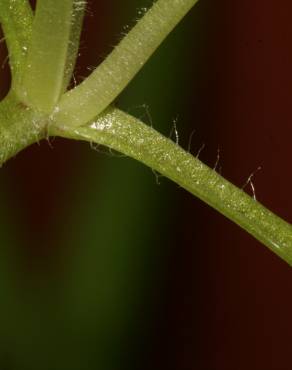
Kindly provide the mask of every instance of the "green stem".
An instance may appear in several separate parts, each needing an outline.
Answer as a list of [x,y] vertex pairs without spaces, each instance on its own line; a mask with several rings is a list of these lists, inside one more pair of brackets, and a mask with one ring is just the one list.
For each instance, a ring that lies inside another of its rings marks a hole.
[[173,142],[133,117],[117,109],[112,109],[102,115],[88,126],[84,127],[74,128],[62,125],[52,127],[51,134],[73,139],[89,141],[108,146],[129,156],[149,166],[175,182],[217,210],[247,231],[287,262],[292,266],[292,226],[271,212],[254,199],[219,175],[216,171],[211,169]]
[[28,0],[0,0],[0,21],[4,32],[9,54],[9,61],[11,69],[14,87],[17,79],[16,78],[24,62],[27,52],[31,36],[32,29],[33,13]]
[[0,107],[0,166],[16,154],[30,145],[46,137],[46,131],[45,126],[47,121],[47,117],[42,117],[39,113],[35,112],[16,100],[12,93],[1,102]]
[[33,26],[32,38],[27,57],[22,84],[21,88],[17,92],[23,102],[29,106],[49,114],[58,101],[64,89],[64,80],[67,57],[68,57],[69,44],[73,13],[73,6],[74,0],[64,0],[60,1],[52,0],[38,0]]
[[73,15],[72,20],[69,40],[68,45],[68,50],[66,62],[65,66],[64,75],[63,87],[62,92],[65,92],[71,80],[73,73],[76,61],[79,48],[80,35],[81,33],[85,7],[86,5],[86,1],[78,0],[74,0],[73,7]]
[[79,126],[91,120],[105,109],[120,93],[142,67],[161,43],[198,0],[158,0],[153,6],[127,35],[98,68],[85,80],[80,85],[63,95],[57,109],[56,119],[68,125]]

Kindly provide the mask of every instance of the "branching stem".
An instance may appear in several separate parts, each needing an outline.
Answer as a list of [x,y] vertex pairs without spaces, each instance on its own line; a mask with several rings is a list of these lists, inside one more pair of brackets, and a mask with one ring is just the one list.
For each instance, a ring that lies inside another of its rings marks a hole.
[[[243,228],[285,260],[292,266],[292,226],[272,213],[255,200],[239,189],[173,142],[133,117],[117,109],[110,108],[106,109],[140,69],[163,40],[196,2],[196,0],[157,0],[152,7],[98,68],[79,86],[61,97],[62,92],[68,82],[76,56],[76,45],[70,50],[71,41],[78,43],[84,5],[84,1],[70,0],[38,0],[31,41],[28,51],[28,57],[26,65],[21,50],[29,39],[31,19],[27,1],[19,0],[18,5],[25,14],[28,30],[26,34],[23,23],[18,23],[13,34],[13,23],[17,12],[12,12],[12,19],[1,16],[11,54],[11,66],[17,70],[25,69],[22,81],[0,105],[0,164],[4,162],[20,150],[46,136],[48,127],[51,135],[92,142],[105,145],[123,153],[145,164],[169,178],[220,212]],[[0,4],[0,11],[10,12],[7,7],[13,0],[2,0]],[[81,12],[75,22],[71,21],[78,8]]]
[[161,43],[198,0],[158,0],[138,22],[136,25],[115,48],[112,52],[90,76],[78,86],[65,94],[58,105],[56,119],[68,125],[79,126],[88,122],[104,110],[120,93],[142,67]]

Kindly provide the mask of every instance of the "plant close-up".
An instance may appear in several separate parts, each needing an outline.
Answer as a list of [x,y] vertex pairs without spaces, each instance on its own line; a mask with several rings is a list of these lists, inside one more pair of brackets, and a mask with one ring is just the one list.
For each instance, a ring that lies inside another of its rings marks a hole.
[[[132,158],[151,169],[148,175],[153,179],[154,191],[162,193],[160,184],[166,177],[176,184],[175,192],[182,192],[181,187],[191,194],[186,203],[199,199],[235,224],[262,249],[266,247],[289,265],[292,265],[292,225],[267,207],[260,202],[254,180],[259,175],[261,163],[256,164],[240,185],[236,186],[221,174],[219,148],[213,165],[205,162],[200,147],[193,155],[191,148],[200,126],[191,124],[191,133],[185,134],[183,118],[173,118],[169,125],[170,134],[162,134],[158,124],[159,114],[151,114],[152,106],[145,103],[144,93],[131,93],[132,81],[145,73],[154,108],[158,95],[171,96],[162,109],[182,112],[187,100],[176,78],[186,84],[189,77],[183,72],[193,61],[187,50],[197,40],[198,61],[203,53],[203,41],[197,35],[205,26],[192,27],[197,13],[203,14],[204,0],[159,0],[141,7],[139,2],[138,17],[132,26],[124,26],[120,39],[101,61],[90,59],[98,67],[84,66],[88,76],[81,77],[79,59],[83,57],[86,18],[93,19],[90,2],[73,0],[38,0],[34,3],[27,0],[0,0],[0,21],[3,34],[2,43],[5,47],[2,68],[6,68],[10,81],[0,103],[0,155],[1,171],[13,171],[13,165],[33,147],[45,145],[53,153],[55,144],[65,148],[68,143],[88,142],[93,150],[91,156],[99,157],[99,153],[105,151],[110,154],[105,162],[115,162],[122,157]],[[86,171],[83,148],[78,152],[78,147],[73,159],[61,153],[56,162],[64,161],[69,180],[64,179],[65,187],[72,181],[78,183],[75,196],[71,186],[59,196],[78,207],[68,207],[69,216],[65,222],[60,210],[52,217],[60,229],[59,244],[67,245],[59,251],[58,263],[51,262],[53,273],[47,273],[40,262],[23,255],[43,252],[26,252],[10,247],[17,232],[25,227],[12,204],[5,200],[5,188],[1,189],[3,226],[9,217],[14,218],[15,224],[3,227],[1,246],[1,294],[3,301],[0,340],[1,369],[90,369],[143,368],[139,361],[149,365],[137,349],[129,363],[126,346],[132,347],[140,333],[131,317],[135,311],[127,306],[143,305],[143,294],[155,302],[155,293],[150,287],[156,280],[152,260],[159,265],[164,252],[151,249],[150,224],[156,226],[159,239],[171,234],[175,226],[163,215],[158,221],[158,204],[172,203],[165,198],[148,200],[149,195],[139,182],[139,176],[149,178],[143,173],[127,174],[127,169],[118,165],[104,171],[97,190],[95,182],[90,185],[81,179]],[[33,201],[41,203],[48,196],[49,182],[44,189],[35,169],[31,168],[35,190]],[[231,369],[235,366],[200,365],[199,361],[180,368],[205,369]],[[202,96],[212,77],[211,70],[196,82],[201,88],[196,96]],[[225,229],[227,248],[237,250],[237,245],[232,238],[231,223]],[[201,109],[201,117],[206,120],[211,111],[212,102],[209,94],[206,112],[193,103],[192,114]],[[148,62],[157,57],[161,45],[165,65],[157,69]],[[78,181],[70,177],[69,167],[73,166],[82,163]],[[177,58],[181,64],[177,71],[161,72]],[[206,234],[213,229],[196,219],[197,231]],[[199,238],[195,248],[202,249],[207,245],[208,236]],[[177,30],[185,20],[190,39],[186,40],[186,34]],[[144,202],[153,211],[148,214],[138,207]],[[96,206],[90,193],[101,192]],[[254,250],[246,243],[243,252],[252,255]],[[209,274],[216,262],[215,258],[204,274]],[[54,163],[48,178],[56,177]],[[156,90],[161,77],[163,87],[160,93]],[[103,234],[113,242],[114,253]],[[170,37],[169,50],[162,42]],[[148,275],[141,272],[140,263],[148,271]],[[236,170],[241,171],[241,161],[236,164]],[[43,218],[36,210],[34,219]],[[87,209],[81,206],[87,202],[92,205]],[[83,221],[82,232],[75,232]],[[45,163],[40,163],[42,171],[46,172]],[[138,290],[141,296],[130,299]],[[181,144],[184,136],[188,136],[186,144]],[[25,169],[22,176],[29,176]],[[164,193],[169,192],[170,183]]]

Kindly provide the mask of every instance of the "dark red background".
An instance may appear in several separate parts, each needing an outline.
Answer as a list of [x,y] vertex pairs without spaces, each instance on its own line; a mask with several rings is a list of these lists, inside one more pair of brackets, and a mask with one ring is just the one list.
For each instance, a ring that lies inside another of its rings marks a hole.
[[[200,79],[196,68],[192,72],[194,86],[190,88],[190,121],[201,121],[201,135],[205,138],[206,148],[200,157],[212,166],[216,159],[216,152],[219,145],[221,156],[220,163],[223,175],[239,186],[243,185],[250,174],[261,165],[262,169],[254,176],[254,183],[258,200],[291,223],[292,217],[292,203],[290,197],[292,178],[288,164],[291,157],[292,111],[292,49],[291,45],[292,33],[291,21],[292,5],[290,1],[206,1],[200,2],[190,16],[203,20],[204,27],[200,32],[206,32],[206,48],[201,61]],[[186,194],[181,194],[183,203],[181,212],[187,214],[180,227],[181,233],[174,262],[169,319],[166,324],[168,344],[164,359],[169,356],[169,368],[181,369],[236,370],[252,369],[287,370],[291,368],[292,325],[291,321],[292,303],[290,292],[292,281],[291,268],[236,226]],[[195,228],[192,218],[196,211],[200,216],[200,227]],[[200,247],[192,248],[194,238]],[[200,58],[194,50],[193,57]],[[194,321],[191,328],[189,317]]]

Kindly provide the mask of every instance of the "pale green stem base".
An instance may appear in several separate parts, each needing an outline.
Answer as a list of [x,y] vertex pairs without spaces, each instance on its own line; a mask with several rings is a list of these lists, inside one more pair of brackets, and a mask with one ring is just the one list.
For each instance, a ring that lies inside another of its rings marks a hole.
[[21,87],[16,91],[21,101],[25,102],[26,105],[49,114],[57,103],[63,91],[64,78],[69,47],[70,33],[72,21],[73,0],[64,0],[60,1],[50,0],[38,0],[33,23],[32,35],[26,61],[23,67],[24,69]]
[[77,128],[68,127],[58,124],[58,127],[51,127],[51,134],[73,139],[87,141],[105,145],[140,161],[169,178],[214,208],[239,225],[268,247],[292,266],[292,226],[271,212],[254,199],[233,185],[189,153],[170,140],[133,117],[117,109],[111,109],[89,125]]

